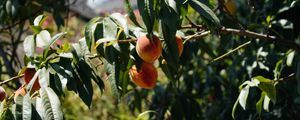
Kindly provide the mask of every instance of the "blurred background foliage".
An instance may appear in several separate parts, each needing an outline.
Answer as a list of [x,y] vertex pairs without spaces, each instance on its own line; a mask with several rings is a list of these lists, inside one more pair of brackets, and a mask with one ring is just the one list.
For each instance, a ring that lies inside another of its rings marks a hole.
[[[279,73],[281,77],[286,77],[293,73],[297,70],[297,59],[299,62],[299,52],[295,53],[293,62],[290,66],[286,64],[289,48],[268,41],[254,40],[250,38],[228,34],[220,36],[218,35],[213,35],[205,37],[200,40],[190,40],[185,42],[183,53],[179,61],[178,76],[179,80],[171,83],[160,69],[157,86],[152,90],[146,90],[138,88],[131,90],[119,100],[112,97],[109,87],[102,95],[100,90],[96,90],[93,99],[92,105],[89,109],[74,92],[68,92],[61,99],[66,119],[126,119],[130,120],[138,117],[146,119],[150,118],[167,119],[232,119],[231,114],[234,104],[239,95],[239,86],[244,82],[258,75],[271,79],[275,79],[274,75],[279,64],[282,67]],[[48,28],[52,33],[57,33],[63,31],[67,31],[67,35],[59,41],[62,42],[77,42],[83,35],[83,29],[86,23],[93,17],[101,15],[107,15],[111,12],[117,11],[125,13],[123,1],[108,1],[102,0],[103,4],[108,4],[112,6],[121,4],[121,8],[93,11],[93,14],[87,14],[92,8],[87,5],[100,0],[91,0],[86,2],[78,0],[0,0],[0,77],[2,81],[16,75],[24,64],[22,60],[24,55],[22,45],[25,36],[34,32],[30,30],[29,25],[38,14],[45,14],[49,16],[43,26]],[[206,4],[216,13],[222,25],[226,27],[253,31],[278,36],[299,43],[300,21],[299,16],[296,12],[300,11],[300,2],[291,0],[262,0],[258,1],[244,0],[206,0]],[[276,86],[277,96],[277,100],[276,104],[270,104],[269,112],[263,111],[260,117],[256,110],[255,104],[260,98],[260,90],[256,88],[251,88],[249,93],[246,111],[237,106],[237,119],[291,119],[300,118],[300,98],[297,92],[297,83],[295,79],[294,80],[281,82]],[[204,24],[199,15],[189,5],[187,13],[187,17],[191,20],[183,19],[183,25],[191,23],[191,21],[196,24]],[[230,55],[225,58],[212,62],[213,59],[251,40],[251,44]],[[15,90],[22,84],[19,81],[4,85],[6,87]],[[181,29],[185,36],[195,34],[198,29]],[[82,2],[84,7],[73,7]],[[224,9],[220,3],[224,3],[228,10]],[[135,0],[131,0],[135,9]],[[95,85],[93,89],[99,89]],[[108,88],[107,81],[104,82]],[[103,74],[103,78],[108,77]]]

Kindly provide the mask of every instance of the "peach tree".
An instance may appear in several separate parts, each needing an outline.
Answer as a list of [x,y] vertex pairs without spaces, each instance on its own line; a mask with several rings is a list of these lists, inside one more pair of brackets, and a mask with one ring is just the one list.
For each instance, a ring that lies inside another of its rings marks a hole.
[[[46,19],[46,15],[38,15],[31,23],[32,34],[27,36],[23,42],[25,54],[24,59],[24,66],[17,76],[0,83],[2,85],[19,78],[23,77],[25,82],[12,94],[7,96],[1,103],[1,119],[65,119],[62,110],[61,102],[66,91],[74,91],[86,106],[90,107],[94,93],[93,84],[97,85],[101,92],[109,89],[117,102],[124,97],[128,97],[128,106],[132,113],[141,112],[144,103],[151,118],[162,119],[229,119],[262,118],[267,119],[299,117],[300,91],[300,64],[298,55],[300,50],[299,39],[299,17],[295,14],[300,7],[299,1],[248,1],[220,0],[216,1],[184,0],[137,0],[137,6],[142,20],[138,20],[129,0],[124,0],[125,4],[126,14],[113,13],[104,17],[96,17],[90,20],[83,29],[84,37],[75,42],[57,43],[68,31],[54,34],[48,29],[42,26]],[[108,80],[108,87],[103,83]],[[37,49],[42,51],[37,53]],[[99,74],[104,71],[104,75]]]

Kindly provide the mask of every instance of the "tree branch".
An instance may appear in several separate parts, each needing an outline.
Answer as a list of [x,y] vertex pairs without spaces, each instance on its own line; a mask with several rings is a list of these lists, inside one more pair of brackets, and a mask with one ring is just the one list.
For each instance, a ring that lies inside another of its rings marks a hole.
[[239,46],[232,50],[231,50],[228,52],[212,60],[212,62],[214,62],[223,58],[231,54],[244,47],[250,44],[252,42],[250,41],[247,42]]
[[16,76],[9,79],[5,80],[2,82],[0,82],[0,86],[14,80],[20,78],[24,76],[24,74],[22,74],[17,76]]
[[[246,30],[242,30],[230,28],[226,28],[224,27],[220,29],[219,28],[219,33],[222,34],[231,34],[236,35],[243,36],[251,38],[257,38],[255,39],[265,40],[269,41],[274,42],[277,44],[282,45],[295,50],[298,51],[300,51],[300,45],[298,44],[297,44],[291,40],[286,39],[277,37],[275,36],[265,34],[257,33],[252,31]],[[185,38],[188,40],[193,39],[198,39],[206,36],[209,35],[210,32],[208,31],[204,31],[206,32],[199,32],[193,35],[190,37]],[[189,26],[192,27],[198,27],[196,26]]]

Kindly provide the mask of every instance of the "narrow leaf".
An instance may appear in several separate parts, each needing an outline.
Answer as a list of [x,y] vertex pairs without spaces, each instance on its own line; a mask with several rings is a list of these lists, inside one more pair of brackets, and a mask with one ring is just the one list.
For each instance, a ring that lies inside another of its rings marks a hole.
[[125,8],[125,9],[127,13],[128,14],[130,19],[136,26],[141,27],[138,22],[132,8],[130,3],[129,0],[125,0],[125,5],[126,3]]
[[263,107],[265,111],[266,110],[268,112],[269,112],[269,108],[270,98],[267,96],[265,96],[264,99]]
[[263,92],[262,91],[261,96],[259,100],[256,104],[256,109],[258,114],[261,115],[262,108],[262,104],[264,99],[266,95],[266,94],[267,93]]
[[295,55],[295,51],[290,52],[287,56],[287,58],[286,62],[287,66],[290,66],[288,67],[292,66],[292,63]]
[[43,107],[45,108],[44,112],[45,116],[45,120],[46,119],[63,120],[63,113],[61,108],[61,104],[59,99],[57,95],[55,93],[51,88],[47,87],[48,88],[42,88],[40,92],[40,95],[42,98]]
[[[220,21],[218,18],[210,8],[201,2],[197,0],[189,0],[189,2],[190,6],[198,12],[201,16],[209,21],[209,22],[213,24],[214,28],[219,28],[221,26]],[[209,23],[208,25],[210,25]]]
[[249,92],[249,88],[251,87],[247,86],[246,87],[242,89],[239,95],[238,99],[240,104],[245,111],[246,108],[247,99]]
[[28,93],[23,97],[22,112],[22,119],[25,120],[31,120],[32,114],[32,113],[31,98],[29,93]]
[[32,35],[30,35],[26,37],[23,44],[25,53],[27,57],[34,57],[35,51],[36,51],[36,47],[34,39],[34,36]]

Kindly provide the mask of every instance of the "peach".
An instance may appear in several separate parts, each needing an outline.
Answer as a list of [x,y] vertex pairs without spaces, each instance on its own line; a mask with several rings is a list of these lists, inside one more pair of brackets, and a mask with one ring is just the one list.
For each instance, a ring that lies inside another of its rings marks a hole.
[[179,57],[180,57],[183,51],[183,43],[182,38],[178,35],[176,33],[176,37],[175,38],[177,43],[178,49],[178,53]]
[[[36,72],[35,68],[26,68],[24,73],[25,83],[28,84],[29,84],[29,83],[35,74]],[[39,90],[40,88],[39,80],[38,77],[35,81],[35,83],[33,85],[32,90],[35,91]]]
[[131,78],[134,83],[142,88],[148,89],[152,89],[156,84],[157,79],[158,75],[157,71],[153,64],[144,62],[144,63],[141,64],[141,67],[139,71],[137,69],[135,65],[131,67],[130,71],[129,72]]
[[0,101],[3,101],[6,97],[6,93],[4,88],[0,86]]
[[162,52],[162,47],[160,39],[157,36],[153,35],[152,39],[150,39],[145,35],[146,36],[142,36],[137,39],[136,48],[136,50],[141,59],[145,61],[145,62],[152,63],[159,58]]
[[25,96],[26,95],[26,91],[25,87],[20,87],[19,89],[15,91],[14,98],[15,103],[16,102],[17,96],[22,95],[20,96]]

